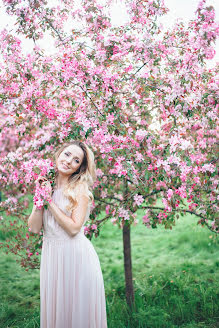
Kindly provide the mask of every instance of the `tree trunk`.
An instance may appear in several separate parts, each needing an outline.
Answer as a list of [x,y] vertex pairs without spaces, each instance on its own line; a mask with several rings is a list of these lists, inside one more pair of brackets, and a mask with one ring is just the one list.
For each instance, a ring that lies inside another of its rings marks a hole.
[[123,230],[123,243],[124,263],[125,278],[126,294],[126,301],[129,307],[132,308],[132,306],[134,303],[134,293],[132,275],[132,271],[131,252],[130,231],[130,225],[128,226],[124,225]]

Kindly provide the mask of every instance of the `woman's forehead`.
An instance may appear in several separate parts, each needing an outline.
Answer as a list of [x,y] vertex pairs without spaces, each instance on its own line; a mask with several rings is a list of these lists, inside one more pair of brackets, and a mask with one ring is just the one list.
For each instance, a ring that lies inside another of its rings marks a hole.
[[79,146],[75,145],[70,145],[63,150],[63,151],[67,151],[74,155],[80,157],[78,158],[83,158],[84,154],[82,149]]

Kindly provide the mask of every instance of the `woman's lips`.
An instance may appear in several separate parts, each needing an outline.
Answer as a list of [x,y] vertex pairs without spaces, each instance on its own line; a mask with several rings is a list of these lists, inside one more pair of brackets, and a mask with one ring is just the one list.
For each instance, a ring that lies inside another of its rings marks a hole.
[[65,169],[69,169],[70,168],[63,163],[62,165]]

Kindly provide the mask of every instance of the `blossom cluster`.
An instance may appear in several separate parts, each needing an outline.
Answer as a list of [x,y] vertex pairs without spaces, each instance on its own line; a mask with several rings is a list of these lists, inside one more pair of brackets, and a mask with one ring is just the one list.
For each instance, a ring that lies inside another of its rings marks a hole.
[[[17,35],[5,29],[0,32],[0,52],[3,60],[0,64],[0,110],[0,131],[1,167],[0,182],[6,198],[16,197],[22,205],[24,193],[33,193],[34,182],[40,174],[45,176],[50,172],[53,154],[60,144],[72,140],[84,140],[94,151],[97,170],[97,178],[93,186],[95,204],[91,227],[86,228],[86,236],[98,235],[98,226],[94,219],[103,214],[120,228],[137,223],[136,214],[138,209],[147,209],[142,221],[145,226],[155,228],[159,223],[170,229],[175,224],[174,217],[185,210],[198,217],[199,223],[207,226],[211,231],[219,232],[217,219],[218,181],[216,167],[217,158],[218,94],[218,66],[209,69],[205,63],[215,55],[214,44],[219,32],[213,7],[207,6],[205,1],[200,2],[194,17],[190,22],[179,21],[169,30],[162,29],[158,19],[168,11],[161,0],[127,2],[129,19],[123,26],[113,28],[105,6],[100,6],[96,0],[84,1],[80,9],[74,10],[72,1],[68,0],[49,6],[42,0],[32,1],[4,0],[7,12],[15,17],[17,32],[34,41],[35,46],[26,55],[22,50],[22,42]],[[53,53],[47,55],[37,42],[45,36],[45,30],[52,35],[55,46]],[[48,197],[47,191],[37,188],[34,198],[35,205],[40,208]],[[68,35],[66,25],[70,21],[79,22],[84,26],[72,27]],[[23,217],[17,207],[18,216]]]

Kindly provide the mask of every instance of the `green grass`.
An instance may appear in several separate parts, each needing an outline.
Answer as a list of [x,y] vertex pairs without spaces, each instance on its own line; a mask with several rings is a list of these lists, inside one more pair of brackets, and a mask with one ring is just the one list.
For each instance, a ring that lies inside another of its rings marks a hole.
[[[104,278],[107,307],[108,328],[173,328],[177,327],[188,328],[214,328],[219,327],[219,250],[217,238],[208,229],[197,226],[195,217],[187,215],[179,220],[172,231],[161,228],[155,229],[148,229],[142,225],[140,219],[138,225],[131,228],[133,277],[135,292],[135,311],[129,314],[125,300],[123,257],[122,231],[108,222],[101,231],[100,237],[92,240],[100,260]],[[39,307],[40,303],[39,278],[39,270],[26,271],[17,264],[13,255],[7,255],[1,252],[0,263],[1,270],[0,275],[1,284],[0,291],[1,296],[0,323],[0,328],[30,328],[39,327]]]

